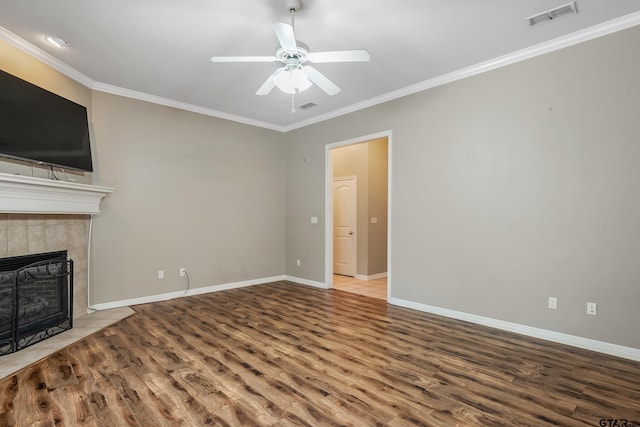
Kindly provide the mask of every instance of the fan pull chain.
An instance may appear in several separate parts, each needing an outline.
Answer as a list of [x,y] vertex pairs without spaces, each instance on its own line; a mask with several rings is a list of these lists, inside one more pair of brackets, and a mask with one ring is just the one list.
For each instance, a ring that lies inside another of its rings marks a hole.
[[295,114],[296,112],[295,108],[295,104],[294,97],[295,99],[295,94],[292,94],[291,97],[291,107],[290,114]]

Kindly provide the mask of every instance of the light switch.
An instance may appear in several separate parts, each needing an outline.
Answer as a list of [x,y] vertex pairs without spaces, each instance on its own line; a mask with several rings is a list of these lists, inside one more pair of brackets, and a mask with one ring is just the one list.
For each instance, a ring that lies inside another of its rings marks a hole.
[[311,217],[311,223],[313,224],[317,224],[318,222],[318,217]]
[[373,224],[377,224],[378,220],[378,218],[376,217],[371,217],[371,223]]

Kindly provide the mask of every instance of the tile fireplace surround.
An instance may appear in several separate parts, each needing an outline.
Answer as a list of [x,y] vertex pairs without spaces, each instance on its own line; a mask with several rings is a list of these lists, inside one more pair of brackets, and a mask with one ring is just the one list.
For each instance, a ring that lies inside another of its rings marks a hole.
[[[89,225],[92,214],[98,214],[100,201],[114,190],[110,188],[0,173],[0,257],[6,257],[62,250],[68,250],[68,257],[74,260],[74,289],[73,302],[74,328],[48,340],[0,359],[0,378],[18,369],[12,369],[13,361],[22,359],[28,363],[35,361],[56,349],[55,343],[70,344],[69,337],[80,339],[79,333],[92,333],[92,329],[88,329],[83,326],[87,324],[99,326],[98,319],[110,319],[114,317],[102,312],[87,316],[88,300],[88,256],[87,258]],[[119,310],[118,314],[126,316],[130,312]],[[38,354],[38,349],[50,349]]]
[[69,258],[74,260],[74,284],[73,307],[74,317],[87,313],[87,300],[88,296],[87,279],[87,248],[88,230],[90,215],[84,215],[14,214],[0,213],[0,257],[7,257],[63,250],[67,250]]

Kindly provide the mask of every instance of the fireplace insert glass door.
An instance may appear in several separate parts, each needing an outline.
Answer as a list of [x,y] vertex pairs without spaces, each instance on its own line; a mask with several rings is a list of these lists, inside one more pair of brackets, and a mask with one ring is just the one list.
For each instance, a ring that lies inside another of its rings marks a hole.
[[47,253],[0,259],[0,355],[14,352],[71,328],[72,324],[73,260],[67,260],[67,251]]

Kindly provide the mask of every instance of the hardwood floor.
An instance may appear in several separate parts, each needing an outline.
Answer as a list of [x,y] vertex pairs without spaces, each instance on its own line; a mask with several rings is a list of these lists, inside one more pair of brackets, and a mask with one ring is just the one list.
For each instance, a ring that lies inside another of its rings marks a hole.
[[387,300],[387,277],[370,280],[361,280],[348,276],[333,274],[333,289],[340,290],[351,293],[367,296],[378,299]]
[[0,381],[0,426],[81,426],[196,426],[211,425],[234,426],[340,425],[435,426],[473,425],[478,426],[599,426],[601,419],[626,419],[627,425],[640,424],[640,363],[628,361],[389,305],[383,301],[336,291],[327,291],[284,282],[268,284],[136,306],[136,314]]

